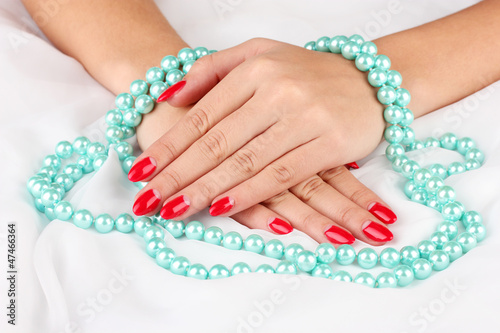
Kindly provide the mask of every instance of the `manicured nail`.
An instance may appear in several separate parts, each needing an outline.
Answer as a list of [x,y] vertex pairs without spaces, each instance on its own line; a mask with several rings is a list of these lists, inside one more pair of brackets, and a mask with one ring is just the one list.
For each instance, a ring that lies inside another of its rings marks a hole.
[[165,203],[162,208],[160,212],[161,217],[165,219],[172,219],[181,215],[188,210],[190,206],[190,202],[188,196],[181,195]]
[[158,205],[161,199],[161,196],[159,191],[155,189],[150,189],[137,198],[133,206],[133,211],[135,215],[139,216],[144,215],[154,210]]
[[354,236],[347,231],[341,228],[331,225],[324,233],[325,235],[330,242],[337,244],[350,244],[354,243],[355,239]]
[[290,223],[278,218],[271,218],[268,224],[269,228],[274,232],[281,235],[290,233],[290,232],[294,230]]
[[166,101],[171,98],[177,93],[186,85],[186,81],[185,80],[181,80],[168,88],[157,98],[157,102],[162,102]]
[[379,242],[385,242],[389,241],[393,239],[393,235],[392,232],[383,225],[372,221],[368,221],[363,224],[362,229],[366,236],[372,240]]
[[353,162],[345,164],[345,167],[349,169],[359,169],[359,167],[357,163],[356,162]]
[[395,213],[391,210],[383,205],[377,202],[375,202],[369,206],[369,212],[375,216],[382,222],[386,224],[392,224],[396,222],[397,221],[397,217]]
[[234,199],[233,199],[229,197],[224,197],[217,201],[210,207],[209,211],[210,215],[215,216],[216,216],[227,213],[229,211],[234,207]]
[[130,170],[128,174],[128,177],[130,181],[135,182],[141,181],[145,179],[151,175],[155,170],[157,165],[155,159],[151,157],[146,157],[135,164]]

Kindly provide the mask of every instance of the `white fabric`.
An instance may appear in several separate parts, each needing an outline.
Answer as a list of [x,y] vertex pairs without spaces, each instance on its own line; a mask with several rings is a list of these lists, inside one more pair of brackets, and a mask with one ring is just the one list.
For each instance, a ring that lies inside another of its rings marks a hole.
[[[2,120],[0,125],[1,187],[1,251],[6,251],[7,222],[17,222],[17,326],[7,325],[6,309],[2,306],[1,332],[332,332],[497,332],[500,291],[498,286],[500,239],[497,223],[500,212],[500,138],[498,134],[500,93],[498,83],[457,103],[417,120],[414,125],[418,138],[450,131],[474,138],[487,156],[486,164],[479,170],[448,178],[447,182],[454,187],[465,206],[482,212],[488,229],[488,238],[478,247],[445,270],[403,289],[381,290],[323,279],[257,274],[246,274],[224,280],[202,281],[176,276],[161,268],[145,254],[143,241],[135,234],[128,235],[117,232],[102,235],[92,230],[82,230],[67,222],[55,221],[50,223],[34,209],[25,182],[40,166],[43,157],[52,152],[58,140],[72,140],[83,133],[94,140],[103,140],[103,114],[113,106],[114,96],[92,79],[78,62],[64,55],[43,38],[20,2],[15,0],[2,0],[0,7],[0,95]],[[380,0],[376,1],[268,1],[201,0],[196,1],[158,1],[162,10],[181,36],[191,45],[222,49],[257,36],[273,38],[300,45],[324,35],[360,33],[371,39],[418,25],[452,13],[473,4],[473,0],[447,1]],[[389,168],[381,146],[361,163],[361,169],[352,172],[393,206],[400,220],[390,228],[396,237],[390,246],[414,245],[433,231],[440,218],[437,212],[408,201],[401,190],[404,180]],[[113,155],[99,173],[70,193],[77,206],[89,208],[94,213],[109,212],[115,216],[121,212],[129,212],[136,189],[128,183]],[[175,240],[167,235],[167,241],[177,252],[208,266],[220,262],[229,266],[238,261],[247,261],[254,267],[263,262],[275,264],[274,260],[249,253],[231,251],[193,241]],[[269,232],[249,230],[229,219],[210,217],[204,212],[192,217],[210,225],[219,225],[224,231],[237,230],[244,235],[257,232],[267,240],[274,237]],[[419,160],[448,162],[458,158],[456,153],[437,150],[414,153]],[[280,238],[286,243],[298,242],[313,250],[316,243],[299,231]],[[50,0],[46,11],[39,13],[41,22],[57,14],[60,1]],[[7,280],[1,275],[2,305],[6,305]],[[6,272],[6,255],[1,253],[2,275]],[[366,245],[356,242],[357,250]]]

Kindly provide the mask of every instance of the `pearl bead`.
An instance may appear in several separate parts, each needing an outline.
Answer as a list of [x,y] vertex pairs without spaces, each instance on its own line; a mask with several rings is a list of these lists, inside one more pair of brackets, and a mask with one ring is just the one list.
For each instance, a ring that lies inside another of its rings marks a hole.
[[67,221],[71,219],[74,213],[72,205],[67,201],[61,201],[55,206],[54,210],[56,218],[63,221]]
[[295,265],[291,262],[287,260],[281,260],[277,265],[275,270],[276,274],[293,274],[291,275],[297,274],[297,269]]
[[445,221],[450,221],[455,222],[461,219],[462,216],[464,212],[462,206],[459,202],[453,201],[454,202],[449,202],[443,205],[442,211],[442,215]]
[[457,236],[458,232],[458,229],[456,224],[452,222],[448,221],[444,221],[439,224],[437,228],[437,231],[444,233],[447,238],[449,239],[453,239]]
[[383,55],[379,55],[376,57],[375,66],[386,71],[390,69],[391,63],[390,59],[387,56]]
[[353,34],[347,39],[350,41],[354,42],[360,46],[364,43],[364,38],[358,34]]
[[333,274],[333,270],[329,265],[325,264],[320,264],[315,267],[314,268],[311,273],[311,276],[315,277],[330,278],[331,278],[332,274]]
[[257,273],[275,273],[273,267],[268,264],[260,264],[255,271]]
[[194,65],[195,61],[188,61],[183,65],[183,69],[182,70],[184,74],[187,74],[190,70],[193,65]]
[[456,174],[459,174],[464,172],[467,170],[465,165],[463,163],[459,162],[452,162],[449,166],[447,171],[449,176]]
[[404,133],[402,129],[398,126],[394,125],[387,127],[384,132],[384,137],[386,141],[392,144],[396,144],[402,141]]
[[486,236],[486,230],[483,224],[482,223],[474,222],[468,225],[466,232],[467,231],[468,232],[476,238],[477,242],[481,242]]
[[387,73],[388,77],[387,80],[387,84],[394,88],[395,88],[399,87],[402,83],[402,77],[400,73],[398,71],[394,70],[389,70]]
[[397,287],[398,282],[394,274],[395,273],[387,272],[383,272],[378,275],[375,285],[378,288],[393,288]]
[[149,90],[150,91],[150,95],[155,99],[157,99],[168,87],[166,83],[162,81],[157,81],[159,82],[154,82],[151,86]]
[[452,262],[461,257],[463,253],[462,247],[461,246],[458,242],[454,241],[449,241],[444,244],[443,245],[442,250],[446,252],[448,255],[451,263]]
[[299,253],[304,250],[303,246],[299,244],[295,243],[293,243],[285,247],[284,253],[285,259],[291,262],[296,262],[296,258],[298,254]]
[[85,155],[80,155],[82,156],[79,156],[76,162],[77,164],[81,166],[82,170],[83,173],[86,174],[90,173],[94,171],[93,164],[93,160],[89,158],[89,157]]
[[481,163],[475,159],[467,159],[465,162],[466,171],[467,170],[474,170],[480,167],[481,165]]
[[403,112],[401,108],[399,106],[395,105],[391,105],[387,107],[386,107],[384,111],[384,117],[385,121],[391,124],[398,124],[403,118]]
[[424,240],[420,242],[419,242],[417,246],[418,250],[420,254],[420,257],[425,259],[429,259],[429,257],[430,253],[436,250],[436,247],[434,243],[429,240]]
[[61,165],[61,158],[58,156],[54,154],[50,155],[47,155],[42,162],[43,166],[48,166],[52,167],[56,171],[60,169]]
[[469,212],[465,212],[461,219],[462,221],[463,226],[466,228],[473,222],[482,223],[483,221],[481,214],[476,211],[467,211]]
[[222,230],[218,227],[214,226],[207,228],[204,234],[204,241],[210,244],[219,245],[221,245],[223,234]]
[[188,239],[201,240],[203,239],[205,230],[204,225],[199,221],[192,221],[188,223],[187,224],[185,228],[185,234]]
[[304,250],[297,254],[296,260],[296,264],[299,269],[305,272],[309,272],[313,270],[317,263],[317,260],[315,255],[312,251],[306,250]]
[[185,224],[181,221],[169,220],[168,221],[165,225],[165,230],[167,230],[174,238],[178,238],[182,236],[184,233]]
[[153,225],[151,218],[143,216],[141,216],[136,219],[134,223],[134,230],[139,236],[143,237],[144,234],[147,229]]
[[[332,244],[328,243],[321,243],[316,249],[315,254],[319,263],[325,264],[329,264],[333,262],[335,260],[336,256],[336,250],[334,246]],[[286,259],[290,260],[288,257]],[[302,247],[301,252],[303,249]]]
[[468,150],[472,148],[475,148],[476,146],[475,142],[470,138],[468,137],[463,137],[465,138],[458,139],[456,143],[456,148],[459,153],[463,155],[465,155]]
[[108,214],[100,214],[95,218],[94,225],[96,230],[100,233],[108,233],[113,230],[114,225],[114,221],[112,217]]
[[154,258],[156,258],[157,252],[161,249],[166,248],[166,244],[163,238],[157,237],[153,237],[146,242],[146,251],[148,255]]
[[87,138],[82,136],[75,139],[72,145],[73,149],[74,152],[80,155],[83,155],[87,154],[87,148],[90,143],[90,140]]
[[420,258],[420,259],[415,260],[412,265],[415,279],[422,280],[427,278],[431,275],[432,271],[432,266],[431,264],[428,260]]
[[243,244],[243,240],[241,236],[238,232],[232,231],[230,232],[229,232],[223,236],[222,245],[226,248],[232,250],[239,250],[242,248]]
[[149,88],[147,83],[143,80],[134,80],[131,84],[129,89],[131,94],[135,97],[139,96],[140,95],[145,94],[147,93]]
[[204,280],[208,278],[208,270],[201,264],[198,263],[196,264],[191,265],[187,271],[187,276],[193,278]]
[[412,180],[409,181],[405,183],[404,192],[405,193],[407,197],[411,199],[413,197],[413,193],[418,189]]
[[109,126],[105,131],[105,136],[108,142],[112,143],[116,143],[122,140],[123,138],[123,133],[121,127],[117,126]]
[[411,99],[411,96],[407,89],[401,88],[400,88],[396,90],[396,95],[395,104],[401,107],[405,107],[406,106],[410,103]]
[[406,128],[403,128],[403,138],[401,142],[404,145],[408,145],[412,144],[415,140],[415,134],[412,128],[408,127],[404,127]]
[[388,76],[387,71],[377,68],[371,69],[368,75],[368,83],[374,87],[380,87],[384,85],[387,81],[388,80]]
[[454,201],[456,195],[454,189],[449,186],[445,185],[441,187],[436,191],[436,197],[441,204],[445,204]]
[[133,152],[133,148],[131,144],[125,141],[117,143],[114,147],[114,149],[117,154],[120,161],[122,161],[126,158],[130,156]]
[[420,253],[416,247],[412,246],[406,246],[401,249],[400,254],[401,252],[401,258],[400,260],[401,264],[410,266],[413,262],[419,258],[420,258]]
[[[332,38],[331,38],[329,46],[329,48],[331,52],[336,54],[340,54],[343,46],[348,40],[346,36],[336,36]],[[314,44],[314,49],[316,49],[315,42],[313,42]]]
[[354,277],[354,282],[358,284],[364,285],[371,288],[375,287],[375,283],[376,281],[374,277],[370,273],[366,272],[362,272],[358,274],[357,274],[355,278]]
[[92,215],[88,210],[84,209],[80,209],[73,214],[73,222],[77,227],[85,229],[89,228],[92,224],[94,220],[93,216]]
[[56,218],[55,213],[53,208],[47,207],[46,207],[44,212],[46,216],[49,221],[53,221]]
[[383,86],[378,90],[377,94],[377,98],[381,104],[388,105],[394,103],[396,100],[397,96],[396,92],[394,88],[390,86]]
[[456,240],[460,245],[462,248],[463,253],[467,253],[477,245],[477,241],[476,239],[471,233],[467,232],[464,232],[458,235]]
[[440,143],[438,139],[431,137],[429,137],[425,139],[424,142],[425,147],[436,147],[434,148],[440,147]]
[[194,50],[196,57],[196,59],[199,59],[209,54],[209,52],[207,48],[203,47],[196,47]]
[[444,270],[445,269],[449,266],[450,262],[449,256],[448,255],[445,251],[441,250],[436,250],[432,252],[431,252],[428,259],[432,265],[433,270],[438,271]]
[[429,169],[424,168],[422,168],[415,171],[413,176],[413,180],[416,186],[419,187],[424,187],[432,176],[432,174]]
[[160,68],[156,67],[151,67],[153,68],[148,69],[146,73],[146,78],[147,82],[151,84],[155,82],[162,81],[163,81],[165,76],[165,72]]
[[126,233],[130,233],[133,229],[134,231],[134,220],[132,216],[126,213],[123,213],[118,216],[115,220],[115,224],[116,228],[119,232]]
[[426,205],[428,198],[428,193],[423,189],[417,188],[413,193],[412,192],[411,201],[424,205]]
[[103,154],[99,154],[94,158],[93,163],[92,165],[95,171],[98,171],[104,164],[107,159],[107,156]]
[[123,134],[123,140],[125,140],[134,136],[135,134],[135,128],[124,125],[121,126],[121,127]]
[[[426,181],[425,186],[425,188],[427,192],[431,195],[435,195],[438,189],[444,186],[444,182],[441,177],[436,176],[432,176]],[[431,175],[434,173],[430,172]],[[424,169],[427,170],[429,169]]]
[[91,159],[95,159],[99,154],[105,154],[106,152],[106,148],[102,143],[98,142],[93,142],[95,143],[90,143],[87,148],[87,154]]
[[339,265],[349,265],[353,263],[356,258],[356,253],[354,249],[351,245],[345,244],[341,244],[337,249],[336,259]]
[[350,282],[352,282],[352,276],[347,272],[343,270],[340,270],[333,273],[331,279],[335,281]]
[[170,268],[171,261],[175,258],[175,252],[171,248],[166,247],[159,249],[156,253],[156,261],[158,265],[166,269]]
[[383,267],[390,268],[395,268],[400,262],[400,252],[393,248],[389,247],[381,251],[380,256],[380,263]]
[[359,251],[359,252],[357,256],[357,261],[359,266],[365,269],[370,269],[376,266],[376,265],[378,261],[378,256],[376,252],[371,248],[364,248]]
[[152,111],[154,107],[154,102],[152,98],[148,95],[141,95],[136,98],[135,103],[135,108],[138,112],[142,114],[146,114]]
[[230,272],[229,271],[225,266],[220,264],[215,264],[209,271],[209,276],[208,274],[209,279],[216,279],[225,278],[230,276]]
[[427,168],[431,171],[431,172],[433,176],[436,176],[442,178],[440,179],[444,179],[447,178],[448,174],[446,169],[442,164],[436,163],[437,164],[433,164]]
[[322,36],[324,37],[320,37],[316,42],[316,51],[324,52],[328,52],[330,51],[329,46],[330,42],[330,38],[326,36]]
[[437,231],[433,233],[432,233],[430,237],[430,241],[434,243],[436,247],[436,249],[442,249],[443,245],[447,242],[450,241],[444,232]]
[[121,110],[125,110],[129,108],[133,107],[134,101],[133,97],[131,94],[127,93],[120,93],[115,99],[115,104],[117,108]]
[[231,271],[231,274],[232,276],[237,275],[243,273],[250,273],[251,271],[251,269],[248,264],[247,264],[243,262],[237,262],[233,267]]
[[402,165],[402,170],[401,172],[403,176],[409,179],[413,179],[414,174],[419,168],[420,170],[420,166],[416,161],[410,160],[409,160]]
[[404,147],[399,144],[389,144],[386,149],[386,158],[390,161],[394,161],[395,158],[401,156],[405,154],[405,150]]
[[360,46],[355,42],[351,41],[347,41],[342,47],[341,49],[341,53],[343,57],[349,60],[352,60],[356,58],[356,57],[360,52]]
[[256,234],[252,234],[245,239],[244,246],[247,251],[256,253],[260,254],[263,250],[265,246],[265,242],[261,236]]
[[153,238],[161,238],[163,239],[165,235],[163,229],[155,225],[152,225],[144,231],[143,235],[143,239],[147,242]]
[[281,259],[283,257],[285,248],[283,244],[280,240],[274,239],[271,240],[266,243],[264,250],[265,255],[271,258],[277,259]]
[[304,46],[305,49],[309,50],[316,51],[316,42],[314,41],[309,41],[311,42],[307,42]]
[[175,274],[184,276],[186,275],[190,265],[190,261],[186,258],[182,256],[177,257],[173,258],[170,264],[170,271]]
[[409,160],[405,155],[401,155],[395,157],[392,162],[392,169],[397,172],[401,172],[402,170],[402,166],[405,162]]
[[475,148],[472,148],[468,150],[467,151],[464,156],[465,156],[466,159],[474,159],[478,161],[478,162],[482,164],[484,161],[484,155],[479,149]]
[[189,48],[183,48],[178,52],[177,57],[182,65],[187,61],[196,60],[196,52],[193,50]]
[[131,107],[130,109],[125,110],[123,114],[123,123],[128,126],[131,127],[135,127],[139,125],[142,121],[142,114]]
[[181,70],[175,69],[173,69],[168,72],[167,71],[166,79],[165,79],[167,84],[170,86],[182,80],[184,76],[184,74]]
[[375,60],[374,56],[366,53],[361,53],[356,57],[355,61],[355,65],[358,69],[359,70],[364,72],[369,70],[374,66]]
[[406,108],[402,108],[403,114],[403,118],[400,122],[399,125],[402,126],[408,126],[413,122],[414,118],[413,112],[410,109]]
[[45,207],[53,208],[57,203],[59,203],[62,198],[61,194],[56,190],[51,187],[49,187],[42,191],[40,198],[42,203]]
[[49,188],[50,184],[47,180],[41,179],[39,179],[34,181],[31,187],[31,194],[36,198],[40,198],[42,194],[43,191]]
[[409,285],[414,279],[414,273],[411,267],[407,265],[398,265],[394,270],[394,274],[397,280],[397,285],[403,287]]
[[376,55],[378,50],[376,45],[372,42],[371,41],[367,41],[362,44],[361,45],[361,52],[370,54],[374,56]]
[[175,56],[169,55],[163,58],[161,62],[161,67],[164,72],[167,72],[174,69],[179,69],[180,63],[178,59]]
[[450,150],[455,150],[457,146],[457,138],[455,134],[451,133],[446,133],[442,135],[440,139],[440,144],[442,148]]

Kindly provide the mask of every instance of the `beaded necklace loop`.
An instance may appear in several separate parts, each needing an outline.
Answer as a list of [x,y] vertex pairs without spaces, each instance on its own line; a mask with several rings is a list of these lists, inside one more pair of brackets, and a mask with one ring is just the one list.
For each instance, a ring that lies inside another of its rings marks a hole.
[[[209,269],[198,263],[192,264],[186,257],[177,255],[164,240],[165,230],[176,238],[184,237],[235,250],[244,250],[280,260],[276,266],[263,264],[252,270],[259,273],[294,274],[301,272],[312,276],[355,283],[378,288],[406,286],[415,280],[427,279],[433,271],[440,271],[476,246],[487,234],[481,215],[475,211],[466,211],[463,204],[455,200],[455,190],[444,183],[444,179],[452,175],[479,168],[486,158],[470,137],[460,138],[449,132],[437,139],[431,137],[416,141],[414,132],[410,126],[415,116],[407,106],[411,99],[410,93],[402,87],[402,75],[391,68],[391,61],[386,55],[377,55],[377,46],[358,35],[349,36],[322,37],[305,45],[306,49],[337,54],[354,61],[356,68],[367,73],[368,83],[377,89],[377,99],[385,108],[383,115],[388,125],[383,135],[387,142],[386,155],[394,170],[408,179],[404,187],[404,192],[410,200],[440,211],[443,220],[429,238],[414,245],[405,246],[399,251],[391,247],[383,249],[379,254],[371,247],[361,249],[357,254],[351,245],[341,245],[336,249],[331,243],[321,243],[313,252],[296,243],[285,246],[278,238],[265,242],[261,236],[252,233],[245,239],[236,231],[224,233],[218,226],[206,227],[199,221],[184,222],[164,219],[158,214],[153,217],[135,217],[125,213],[114,218],[108,214],[93,215],[86,209],[74,210],[70,202],[63,200],[67,192],[86,174],[98,171],[106,161],[110,148],[116,151],[124,172],[128,173],[135,159],[132,145],[126,141],[135,135],[135,128],[141,123],[143,115],[152,111],[159,96],[169,87],[181,80],[197,59],[214,52],[203,47],[182,49],[176,57],[171,55],[164,57],[160,67],[151,67],[146,74],[146,80],[134,80],[130,86],[130,93],[120,93],[115,100],[116,108],[106,112],[105,119],[108,126],[105,132],[107,145],[80,136],[72,142],[62,141],[55,146],[55,154],[46,155],[39,171],[28,180],[27,186],[34,199],[34,206],[50,220],[72,221],[77,227],[86,229],[92,226],[100,233],[107,233],[115,229],[123,233],[134,232],[145,240],[147,254],[156,260],[157,264],[175,274],[201,279],[215,279],[253,272],[248,263],[238,262],[230,269],[218,263]],[[424,168],[416,161],[409,158],[405,153],[429,147],[442,148],[459,152],[466,160],[451,163],[447,168],[437,163]],[[357,261],[358,267],[368,270],[378,265],[389,269],[375,277],[365,270],[354,277],[344,269],[334,271],[331,264],[335,261],[339,266],[348,266]]]

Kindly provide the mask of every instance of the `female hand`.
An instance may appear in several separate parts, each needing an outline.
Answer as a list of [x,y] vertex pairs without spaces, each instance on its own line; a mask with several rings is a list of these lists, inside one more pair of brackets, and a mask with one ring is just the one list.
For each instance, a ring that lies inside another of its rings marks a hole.
[[[396,222],[396,216],[381,199],[357,180],[346,168],[342,166],[320,173],[289,189],[263,202],[231,216],[236,221],[251,228],[257,228],[281,234],[289,233],[294,228],[302,231],[310,236],[318,242],[331,242],[335,244],[351,244],[355,237],[365,242],[375,245],[380,245],[392,239],[392,234],[382,223],[390,224]],[[142,149],[146,149],[174,125],[189,111],[190,107],[176,108],[166,104],[157,105],[155,112],[145,115],[142,122],[137,131],[138,141]]]

